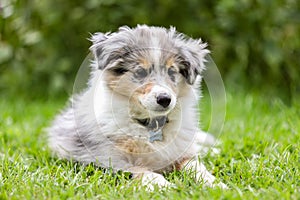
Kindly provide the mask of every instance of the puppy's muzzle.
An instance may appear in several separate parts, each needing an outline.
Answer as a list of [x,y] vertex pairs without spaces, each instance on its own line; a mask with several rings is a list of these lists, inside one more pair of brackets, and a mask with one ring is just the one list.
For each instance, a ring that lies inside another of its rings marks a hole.
[[147,114],[148,114],[152,117],[154,117],[166,115],[175,107],[176,103],[176,96],[174,92],[170,89],[169,88],[158,85],[154,85],[151,89],[146,92],[148,93],[143,94],[138,97],[139,99],[140,104],[145,108]]
[[157,97],[156,99],[157,103],[158,104],[162,106],[164,108],[166,108],[170,105],[171,101],[171,96],[166,93],[160,93]]

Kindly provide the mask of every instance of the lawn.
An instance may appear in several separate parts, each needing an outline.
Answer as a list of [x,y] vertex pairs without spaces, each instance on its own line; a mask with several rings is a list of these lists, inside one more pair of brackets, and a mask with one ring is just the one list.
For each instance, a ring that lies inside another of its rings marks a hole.
[[[44,128],[50,123],[52,118],[64,105],[64,100],[33,101],[18,99],[10,100],[0,99],[0,199],[296,199],[300,199],[300,106],[299,101],[295,101],[291,106],[287,106],[278,99],[265,97],[253,93],[247,94],[237,94],[233,92],[227,92],[227,112],[223,131],[219,138],[222,142],[219,146],[221,153],[216,155],[209,154],[202,159],[212,173],[229,186],[228,190],[205,188],[200,183],[196,183],[185,174],[178,172],[166,175],[169,180],[177,185],[177,188],[164,191],[147,192],[144,188],[139,188],[140,182],[129,178],[127,173],[121,173],[113,174],[108,171],[104,171],[92,165],[84,166],[70,162],[53,158],[47,146]],[[209,100],[206,96],[201,104],[204,130],[211,124],[208,117],[210,112]]]

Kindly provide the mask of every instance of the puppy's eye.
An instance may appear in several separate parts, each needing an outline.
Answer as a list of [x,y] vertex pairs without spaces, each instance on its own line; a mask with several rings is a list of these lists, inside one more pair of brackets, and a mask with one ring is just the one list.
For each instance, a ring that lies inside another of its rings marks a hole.
[[128,70],[124,68],[119,67],[121,68],[116,68],[112,70],[115,75],[119,76],[125,74]]
[[137,69],[134,73],[135,78],[141,79],[145,78],[148,74],[146,70],[147,69],[142,68],[138,68],[140,69]]
[[176,80],[177,71],[172,67],[168,68],[168,74],[172,81],[175,82]]
[[180,69],[180,73],[183,74],[181,75],[187,79],[189,78],[189,74],[187,69]]

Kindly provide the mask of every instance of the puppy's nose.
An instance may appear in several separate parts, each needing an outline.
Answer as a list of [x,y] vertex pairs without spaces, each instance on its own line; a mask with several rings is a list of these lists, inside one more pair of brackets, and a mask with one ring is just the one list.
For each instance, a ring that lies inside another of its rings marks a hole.
[[157,103],[163,107],[165,108],[169,106],[171,101],[171,97],[167,94],[166,93],[162,93],[158,95],[157,98]]

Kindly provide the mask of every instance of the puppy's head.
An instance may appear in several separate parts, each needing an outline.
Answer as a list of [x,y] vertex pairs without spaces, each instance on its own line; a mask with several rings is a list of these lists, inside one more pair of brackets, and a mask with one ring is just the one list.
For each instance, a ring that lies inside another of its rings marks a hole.
[[118,32],[105,34],[99,33],[94,34],[91,40],[93,44],[90,48],[94,55],[96,63],[96,67],[103,71],[105,82],[110,90],[114,93],[126,97],[130,104],[130,113],[133,118],[142,119],[161,116],[165,116],[177,105],[177,99],[184,95],[186,91],[190,90],[192,86],[196,84],[196,80],[204,68],[205,56],[209,51],[205,49],[206,45],[199,40],[190,39],[181,34],[176,32],[174,28],[167,29],[156,27],[150,27],[143,25],[132,29],[125,27],[121,27]]

